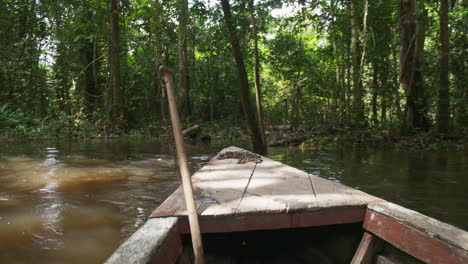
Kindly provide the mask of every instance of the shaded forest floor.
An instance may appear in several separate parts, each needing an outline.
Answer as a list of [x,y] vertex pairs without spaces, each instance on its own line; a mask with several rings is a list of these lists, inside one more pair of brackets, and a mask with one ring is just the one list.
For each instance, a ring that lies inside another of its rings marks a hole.
[[[425,150],[468,149],[468,133],[439,134],[434,132],[422,132],[409,135],[400,133],[398,129],[370,128],[353,129],[346,126],[319,125],[313,126],[274,125],[267,127],[268,146],[288,146],[305,149],[319,149],[341,147],[392,148],[402,149]],[[116,139],[122,137],[133,137],[164,138],[171,137],[172,131],[168,124],[153,123],[140,128],[120,130],[115,133],[109,133],[104,126],[100,126],[87,123],[78,125],[50,123],[46,125],[42,122],[12,127],[0,128],[0,141],[13,141],[34,138],[67,138],[84,139]],[[186,137],[193,142],[199,141],[210,142],[220,142],[224,144],[230,144],[238,142],[249,142],[250,140],[248,132],[242,123],[231,120],[198,123],[201,128]],[[184,124],[185,129],[196,123]]]
[[328,126],[318,126],[313,128],[308,137],[300,146],[303,148],[321,148],[342,146],[352,147],[388,148],[423,150],[431,150],[460,149],[467,149],[468,145],[468,134],[440,134],[433,132],[425,132],[415,133],[411,135],[403,135],[395,131],[388,129],[363,129],[359,130],[343,129],[339,129]]

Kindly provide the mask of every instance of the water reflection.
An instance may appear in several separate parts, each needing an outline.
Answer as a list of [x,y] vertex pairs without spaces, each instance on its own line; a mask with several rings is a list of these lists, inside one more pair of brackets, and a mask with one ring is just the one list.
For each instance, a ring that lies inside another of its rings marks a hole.
[[270,155],[274,158],[281,157],[281,161],[304,170],[310,173],[342,183],[418,211],[438,219],[468,230],[468,212],[465,208],[468,201],[468,178],[465,173],[468,169],[468,151],[438,152],[386,150],[345,149],[333,150],[304,150],[270,149]]
[[[171,154],[167,147],[156,142],[140,142],[67,142],[35,142],[20,144],[8,143],[0,146],[0,263],[100,263],[106,259],[121,242],[145,222],[150,212],[168,196],[179,184]],[[194,171],[204,165],[221,147],[212,146],[197,152],[191,162]]]

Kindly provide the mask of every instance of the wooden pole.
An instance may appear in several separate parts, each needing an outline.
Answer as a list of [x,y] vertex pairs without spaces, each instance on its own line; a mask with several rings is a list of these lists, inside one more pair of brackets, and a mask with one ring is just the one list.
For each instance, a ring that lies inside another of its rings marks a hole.
[[197,214],[189,168],[188,167],[187,158],[183,143],[183,137],[176,102],[173,79],[173,71],[165,66],[160,66],[159,70],[164,74],[165,78],[167,94],[175,142],[177,155],[179,162],[180,175],[182,179],[182,182],[186,205],[188,211],[188,215],[192,241],[195,258],[195,264],[203,264],[205,263],[199,223]]

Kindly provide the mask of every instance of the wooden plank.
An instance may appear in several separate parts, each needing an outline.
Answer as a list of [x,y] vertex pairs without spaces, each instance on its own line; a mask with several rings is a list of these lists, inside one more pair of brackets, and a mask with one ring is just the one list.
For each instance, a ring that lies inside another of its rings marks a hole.
[[[220,215],[235,214],[241,197],[249,178],[253,171],[256,163],[237,164],[238,159],[229,159],[217,160],[219,155],[227,151],[246,151],[236,147],[229,147],[224,149],[207,164],[192,176],[192,181],[199,215]],[[152,213],[150,217],[177,216],[186,216],[187,214],[182,189],[180,188],[169,197]]]
[[[216,159],[223,153],[229,151],[246,151],[236,147],[230,147],[224,149],[205,166],[192,177],[198,212],[203,217],[207,216],[240,215],[266,213],[284,213],[307,212],[340,208],[358,207],[364,209],[369,202],[382,201],[380,199],[337,183],[306,173],[297,169],[263,157],[263,162],[257,164],[250,162],[243,164],[238,164],[238,159]],[[178,190],[168,198],[150,217],[171,216],[186,216],[186,211],[181,190]],[[356,217],[350,220],[341,219],[342,222],[352,222]]]
[[381,203],[369,205],[365,218],[363,226],[364,228],[400,249],[417,258],[428,263],[468,263],[468,233],[462,230],[423,215],[419,213],[388,202],[381,202]]
[[304,212],[293,215],[293,221],[291,227],[301,227],[322,226],[339,224],[358,223],[364,221],[365,212],[365,208],[355,207],[336,207],[338,208],[321,209],[320,211],[308,212]]
[[373,261],[376,255],[379,251],[381,251],[383,245],[383,241],[377,237],[374,236],[366,232],[364,232],[362,239],[359,245],[351,262],[353,264],[367,264],[374,263]]
[[174,216],[177,211],[181,208],[184,208],[180,210],[185,210],[185,200],[184,198],[182,186],[180,186],[157,208],[150,216],[150,218],[155,217],[157,217]]
[[373,203],[368,206],[369,210],[382,214],[397,220],[398,221],[437,238],[462,249],[468,251],[468,232],[437,220],[412,210],[403,207],[390,202],[381,202],[379,203]]
[[[226,159],[222,160],[213,160],[193,176],[194,185],[197,195],[197,199],[209,204],[209,206],[203,205],[203,211],[199,212],[202,216],[210,216],[236,214],[239,203],[246,186],[247,186],[249,179],[254,170],[255,164],[251,162],[243,164],[237,164],[237,159]],[[225,151],[224,149],[221,153]]]
[[256,166],[251,180],[244,197],[240,203],[238,209],[239,214],[247,213],[268,212],[276,213],[312,210],[318,210],[318,205],[308,174],[299,170],[264,157],[262,157],[263,161]]
[[176,229],[178,220],[176,217],[170,217],[166,218],[154,218],[150,219],[119,247],[110,257],[105,263],[108,264],[133,264],[154,263],[154,261],[162,260],[158,263],[173,263],[176,261],[182,250],[182,246],[177,228]]
[[365,208],[369,203],[382,201],[382,199],[349,187],[342,184],[338,183],[313,175],[309,174],[317,198],[318,204],[320,208],[348,207],[360,207]]
[[[200,224],[202,233],[218,233],[237,232],[257,230],[264,230],[305,227],[333,225],[339,224],[356,223],[362,222],[364,218],[364,210],[360,208],[340,208],[337,210],[329,210],[306,212],[272,214],[274,213],[263,213],[247,215],[234,215],[212,216],[205,216],[200,219]],[[186,218],[180,218],[178,231],[184,234],[189,233],[189,226]]]

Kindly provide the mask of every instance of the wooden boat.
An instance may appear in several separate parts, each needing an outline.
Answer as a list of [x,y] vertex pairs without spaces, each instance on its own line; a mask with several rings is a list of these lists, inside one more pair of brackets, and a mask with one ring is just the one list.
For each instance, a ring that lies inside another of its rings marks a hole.
[[[315,176],[267,158],[259,156],[235,147],[230,147],[223,150],[192,177],[207,263],[416,263],[468,263],[468,233],[450,225],[344,185]],[[179,188],[152,213],[148,221],[117,249],[106,263],[110,264],[121,263],[191,263],[193,259],[187,218],[182,189]]]

